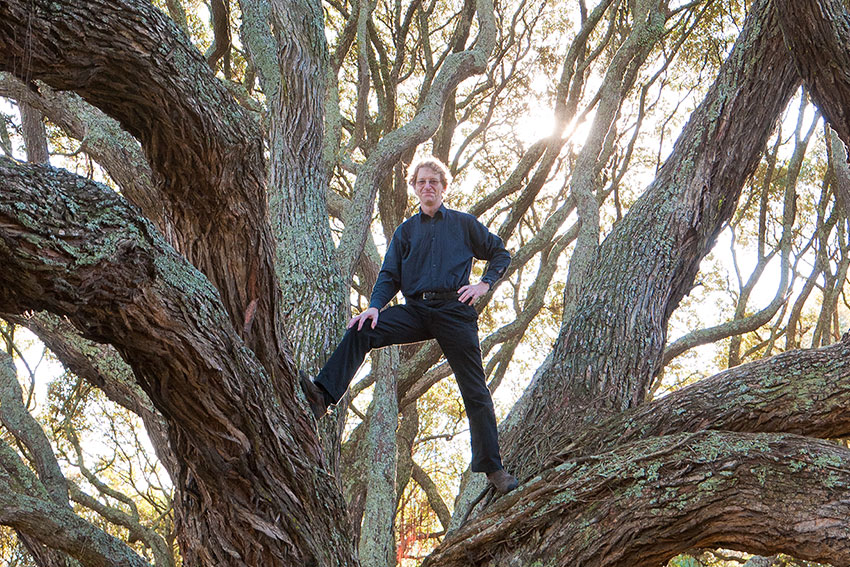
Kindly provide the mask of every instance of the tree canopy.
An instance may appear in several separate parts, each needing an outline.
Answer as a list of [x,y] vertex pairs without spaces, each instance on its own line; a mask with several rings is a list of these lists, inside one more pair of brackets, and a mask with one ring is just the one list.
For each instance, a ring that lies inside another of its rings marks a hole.
[[[11,565],[94,565],[557,565],[570,566],[850,564],[848,415],[848,245],[850,109],[850,13],[840,0],[607,0],[558,4],[547,0],[410,2],[273,0],[191,2],[0,0],[0,262],[0,425],[0,551]],[[505,464],[520,480],[520,488],[499,498],[466,468],[463,408],[437,344],[430,342],[380,350],[330,418],[316,425],[298,389],[298,370],[315,373],[329,356],[351,311],[364,308],[392,231],[416,209],[405,182],[405,166],[423,152],[438,156],[452,169],[449,206],[472,212],[505,241],[514,256],[507,274],[479,305],[485,371],[501,412],[500,436]],[[56,364],[49,385],[34,360],[41,356]]]

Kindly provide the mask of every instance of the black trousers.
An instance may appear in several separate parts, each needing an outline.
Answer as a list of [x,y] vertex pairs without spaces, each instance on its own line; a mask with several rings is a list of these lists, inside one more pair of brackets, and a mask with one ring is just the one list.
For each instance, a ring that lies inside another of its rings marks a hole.
[[355,327],[347,331],[341,342],[315,380],[338,402],[345,393],[351,381],[370,350],[396,344],[414,343],[432,338],[436,339],[455,375],[465,406],[469,421],[472,453],[471,469],[475,472],[492,472],[502,468],[493,403],[484,374],[478,335],[477,312],[472,306],[451,299],[425,301],[409,300],[407,304],[390,307],[381,312],[375,329],[371,329],[371,321],[367,320],[360,332]]

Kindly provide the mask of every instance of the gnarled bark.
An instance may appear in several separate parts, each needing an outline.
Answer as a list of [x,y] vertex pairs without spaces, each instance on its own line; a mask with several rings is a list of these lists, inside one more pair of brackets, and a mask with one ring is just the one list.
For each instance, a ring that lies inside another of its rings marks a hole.
[[282,398],[259,361],[232,328],[217,293],[210,283],[164,243],[152,227],[111,190],[60,171],[24,165],[5,158],[0,161],[0,257],[8,269],[0,277],[0,310],[45,309],[65,316],[90,338],[112,343],[133,368],[138,381],[168,423],[171,444],[179,462],[180,474],[175,480],[183,560],[202,565],[296,563],[323,564],[333,557],[346,563],[354,563],[352,545],[343,534],[347,524],[340,496],[333,481],[318,466],[320,452],[315,435],[295,403],[294,392]]
[[850,63],[850,15],[841,0],[775,0],[778,19],[788,51],[812,98],[831,126],[846,144],[850,144],[850,79],[847,73]]
[[[29,79],[39,79],[59,90],[72,90],[114,118],[141,143],[152,168],[159,195],[170,204],[177,248],[217,286],[233,326],[257,355],[269,373],[285,387],[285,375],[292,375],[291,362],[281,355],[282,336],[279,326],[277,287],[273,267],[273,239],[267,222],[265,169],[261,138],[255,122],[238,106],[224,86],[217,81],[201,55],[164,14],[151,4],[131,0],[102,2],[36,3],[3,2],[0,6],[0,69]],[[145,86],[144,96],[139,95],[140,84]]]

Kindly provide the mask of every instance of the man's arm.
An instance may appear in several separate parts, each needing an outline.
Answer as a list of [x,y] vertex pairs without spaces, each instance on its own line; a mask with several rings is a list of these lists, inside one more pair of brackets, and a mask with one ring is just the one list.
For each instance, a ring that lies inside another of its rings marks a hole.
[[401,227],[398,227],[393,235],[371,295],[369,307],[361,313],[350,320],[346,328],[350,328],[357,324],[357,331],[361,330],[366,320],[371,320],[371,327],[374,329],[378,322],[380,310],[396,295],[400,288],[401,272],[401,249],[403,245],[401,231]]
[[500,237],[492,233],[478,220],[472,217],[469,229],[471,246],[474,256],[479,259],[487,260],[488,264],[484,275],[479,283],[461,287],[458,291],[460,294],[459,301],[472,304],[481,296],[487,293],[504,274],[510,263],[510,254],[506,249]]

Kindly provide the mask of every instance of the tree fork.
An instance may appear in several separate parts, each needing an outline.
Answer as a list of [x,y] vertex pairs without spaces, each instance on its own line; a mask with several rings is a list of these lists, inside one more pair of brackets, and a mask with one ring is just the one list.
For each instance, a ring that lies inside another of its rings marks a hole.
[[767,136],[799,82],[779,32],[771,2],[762,0],[751,9],[745,26],[713,87],[683,130],[671,155],[649,188],[600,246],[598,257],[572,320],[566,322],[555,346],[553,367],[532,385],[512,412],[523,413],[522,407],[532,399],[549,400],[531,407],[521,422],[535,425],[535,443],[524,442],[529,438],[522,424],[505,430],[506,462],[527,477],[554,448],[550,441],[559,438],[559,432],[581,429],[584,419],[642,404],[651,378],[657,373],[666,341],[666,322],[682,297],[690,291],[700,261],[710,249],[721,227],[733,212],[743,183],[757,164]]

